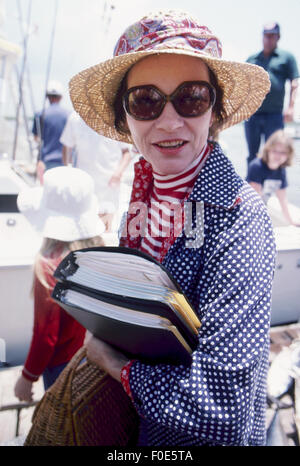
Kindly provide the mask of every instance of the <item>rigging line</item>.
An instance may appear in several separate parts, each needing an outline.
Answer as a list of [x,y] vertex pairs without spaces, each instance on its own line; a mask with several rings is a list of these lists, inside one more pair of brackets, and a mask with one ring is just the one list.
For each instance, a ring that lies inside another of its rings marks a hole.
[[[23,111],[23,117],[26,134],[30,152],[31,158],[32,160],[34,155],[34,150],[31,139],[30,138],[30,132],[27,115],[24,99],[23,97],[21,106]],[[19,67],[15,66],[15,70],[17,79],[17,83],[20,80],[18,68]]]
[[[27,62],[25,71],[28,84],[29,94],[30,96],[31,106],[33,114],[35,114],[36,108],[35,104],[33,91],[30,73],[30,71]],[[24,42],[25,32],[24,25],[22,8],[20,2],[20,0],[17,0],[17,4],[19,17],[20,30]]]
[[104,10],[101,20],[102,18],[103,24],[103,31],[105,35],[108,33],[111,20],[112,10],[116,9],[115,8],[115,6],[110,2],[112,1],[105,1],[104,4]]
[[102,20],[104,20],[106,13],[107,5],[107,1],[105,0],[104,3],[102,16]]
[[46,77],[45,90],[44,96],[43,113],[44,113],[46,102],[46,93],[48,85],[50,73],[51,72],[52,58],[53,53],[54,43],[56,28],[57,17],[58,7],[58,0],[56,0],[55,3],[54,14],[52,28],[50,45],[49,52],[47,67]]
[[42,146],[43,143],[42,138],[41,122],[42,122],[46,107],[47,96],[46,96],[48,85],[51,70],[53,50],[54,46],[54,42],[56,29],[57,18],[58,6],[58,0],[55,0],[54,13],[52,27],[50,42],[49,54],[48,57],[46,75],[45,88],[43,104],[42,111],[40,117],[36,117],[36,124],[40,142],[39,147],[38,160],[42,159],[41,158]]
[[24,45],[24,51],[22,64],[19,82],[19,99],[17,107],[16,116],[16,122],[14,138],[13,147],[12,159],[15,160],[17,147],[19,127],[20,115],[21,108],[23,105],[23,86],[24,76],[27,58],[28,41],[29,37],[30,28],[31,20],[32,4],[32,0],[30,0],[28,5],[27,22],[27,29],[23,39]]
[[[28,119],[24,98],[24,92],[25,78],[27,78],[27,83],[31,105],[31,110],[34,116],[35,112],[35,108],[33,92],[32,86],[31,79],[28,66],[28,61],[25,65],[24,75],[24,79],[22,89],[23,98],[22,99],[22,105],[24,123],[31,159],[32,160],[34,156],[34,150],[30,134],[31,133],[29,128]],[[19,22],[21,34],[24,43],[26,31],[24,25],[23,12],[21,7],[20,0],[17,0],[17,4],[19,17]],[[17,82],[21,81],[17,65],[15,67]],[[28,31],[28,36],[32,35],[31,34],[31,29],[29,26]]]

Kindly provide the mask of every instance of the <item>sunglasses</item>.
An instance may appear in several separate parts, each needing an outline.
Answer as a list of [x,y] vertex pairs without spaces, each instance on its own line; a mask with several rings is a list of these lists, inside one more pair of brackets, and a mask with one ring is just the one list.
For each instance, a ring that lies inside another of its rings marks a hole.
[[213,86],[205,81],[187,81],[178,86],[171,95],[166,95],[156,87],[152,85],[144,85],[133,87],[127,90],[123,97],[123,105],[126,113],[135,119],[147,121],[156,119],[161,115],[167,102],[171,102],[179,115],[186,118],[197,117],[201,116],[207,112],[210,108],[214,106],[216,99],[216,92]]

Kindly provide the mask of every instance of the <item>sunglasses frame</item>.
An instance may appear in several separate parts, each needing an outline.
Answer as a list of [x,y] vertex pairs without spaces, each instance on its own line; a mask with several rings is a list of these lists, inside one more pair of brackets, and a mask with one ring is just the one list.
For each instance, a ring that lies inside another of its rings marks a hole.
[[[216,99],[216,90],[209,82],[205,81],[186,81],[182,83],[174,90],[172,94],[168,95],[165,94],[159,89],[155,86],[150,84],[137,86],[132,87],[125,92],[122,99],[124,109],[126,113],[136,120],[141,121],[151,121],[157,119],[162,113],[164,109],[167,102],[171,102],[173,106],[176,111],[181,117],[188,118],[193,118],[198,117],[203,115],[211,108],[215,105]],[[203,112],[199,114],[195,115],[186,116],[179,111],[173,101],[181,88],[188,84],[189,85],[200,84],[205,86],[209,90],[210,96],[211,101],[209,107]],[[163,99],[163,104],[159,113],[153,118],[144,118],[138,117],[134,115],[130,112],[129,105],[129,94],[138,89],[145,89],[150,88],[155,90]]]

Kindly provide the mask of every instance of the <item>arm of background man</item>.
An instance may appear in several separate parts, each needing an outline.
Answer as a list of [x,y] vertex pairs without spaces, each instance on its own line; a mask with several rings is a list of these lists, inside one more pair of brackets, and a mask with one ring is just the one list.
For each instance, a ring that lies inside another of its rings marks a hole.
[[72,149],[73,148],[63,145],[62,152],[63,164],[66,165],[73,164]]
[[294,111],[297,93],[298,87],[298,79],[294,79],[291,81],[290,94],[289,103],[288,107],[284,113],[284,118],[285,122],[293,122],[294,118]]

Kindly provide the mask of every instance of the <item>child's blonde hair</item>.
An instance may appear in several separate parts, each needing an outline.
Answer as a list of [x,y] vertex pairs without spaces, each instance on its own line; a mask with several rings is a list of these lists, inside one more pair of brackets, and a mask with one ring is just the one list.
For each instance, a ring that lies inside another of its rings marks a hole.
[[275,145],[279,143],[283,144],[286,148],[288,155],[287,160],[280,167],[286,167],[291,166],[293,162],[294,152],[294,147],[292,139],[282,130],[278,130],[271,135],[266,142],[263,148],[262,153],[257,156],[262,159],[262,161],[268,164],[268,158],[269,152]]
[[45,288],[49,290],[51,289],[45,277],[45,265],[48,273],[53,274],[56,268],[56,264],[55,259],[66,256],[69,252],[84,248],[99,246],[104,246],[105,244],[101,236],[97,236],[91,238],[69,242],[65,242],[49,238],[44,238],[41,248],[37,255],[34,265],[34,278],[40,281]]

